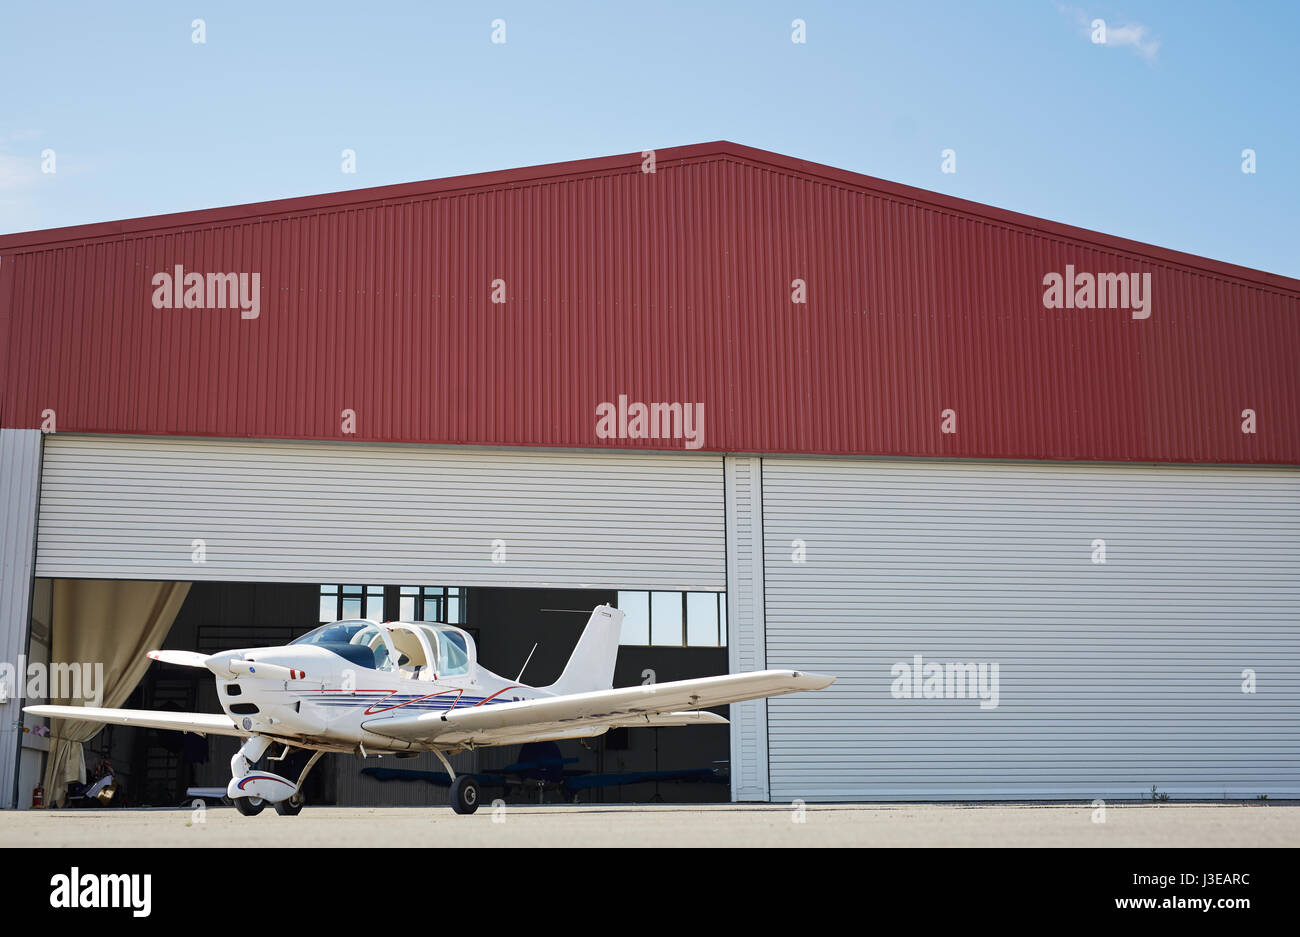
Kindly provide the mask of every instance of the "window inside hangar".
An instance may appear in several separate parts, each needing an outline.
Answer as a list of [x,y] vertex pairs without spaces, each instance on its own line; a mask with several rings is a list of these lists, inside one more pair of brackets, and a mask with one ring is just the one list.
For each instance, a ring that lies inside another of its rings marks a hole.
[[464,589],[460,587],[436,586],[389,586],[370,584],[322,584],[320,588],[320,602],[319,623],[324,624],[337,621],[360,619],[443,622],[462,625],[465,621]]
[[620,644],[626,646],[702,647],[726,647],[726,593],[653,591],[618,591],[617,605],[625,614]]

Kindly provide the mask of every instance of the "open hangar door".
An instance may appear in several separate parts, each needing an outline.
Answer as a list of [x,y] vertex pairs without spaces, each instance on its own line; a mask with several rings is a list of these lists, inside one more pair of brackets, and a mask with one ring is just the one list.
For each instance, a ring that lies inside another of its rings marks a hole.
[[1300,797],[1300,473],[1289,469],[764,458],[763,463],[767,665],[800,665],[840,677],[827,691],[770,700],[768,725],[772,799],[1134,799],[1162,793],[1178,798]]
[[[443,590],[443,613],[480,632],[488,668],[517,673],[534,641],[533,628],[568,630],[540,648],[525,677],[542,684],[549,657],[566,657],[586,619],[573,610],[617,599],[620,588],[636,587],[645,596],[719,594],[725,589],[721,459],[667,454],[448,449],[407,446],[50,435],[43,465],[36,572],[40,580],[163,580],[191,585],[165,646],[204,650],[198,644],[276,643],[316,627],[333,595],[343,617],[401,617],[405,589]],[[726,672],[726,649],[628,647],[621,650],[617,680],[653,668],[661,679]],[[347,804],[360,790],[343,782],[371,764],[438,770],[436,759],[420,758],[342,765],[323,796]],[[156,665],[128,704],[185,707],[182,694]],[[178,775],[205,787],[208,772],[223,775],[231,752],[217,751],[224,741],[212,738],[205,768],[193,769],[193,757],[171,753]],[[383,802],[436,803],[446,791],[399,783],[383,789],[409,793]],[[696,764],[726,761],[726,735],[705,743]],[[218,711],[212,687],[194,688],[201,710]],[[462,756],[458,768],[478,769],[486,751]],[[539,621],[528,619],[533,607],[565,609]],[[153,799],[178,783],[150,782]],[[447,590],[458,592],[459,609],[452,612]],[[658,656],[673,651],[681,656],[665,666]],[[691,730],[644,730],[648,735]],[[632,796],[645,789],[617,788]]]
[[[525,683],[545,686],[557,680],[593,609],[600,604],[619,605],[627,615],[616,663],[614,686],[625,686],[726,673],[725,619],[718,616],[726,598],[723,593],[658,590],[570,590],[472,587],[465,590],[464,626],[474,634],[482,666],[511,680],[521,674]],[[472,753],[476,773],[509,783],[509,802],[715,802],[729,800],[728,756],[730,735],[726,726],[613,730],[596,738],[484,749]],[[337,802],[350,804],[429,803],[431,797],[445,798],[445,773],[430,755],[413,760],[384,758],[380,763],[367,762],[362,772],[342,758],[338,776]],[[501,788],[487,784],[484,798],[500,797]]]
[[[165,648],[213,653],[233,647],[284,643],[329,620],[362,615],[378,619],[449,620],[474,633],[483,667],[514,678],[527,660],[524,679],[539,686],[555,681],[594,606],[621,602],[631,617],[617,661],[615,685],[638,685],[650,675],[661,681],[725,673],[727,662],[711,610],[720,604],[721,594],[624,591],[198,582],[192,585],[164,643]],[[727,727],[699,727],[615,731],[592,739],[563,741],[522,754],[518,745],[457,756],[457,768],[510,780],[510,801],[690,802],[727,800]],[[86,764],[92,775],[102,762],[113,766],[121,802],[133,805],[170,806],[185,802],[189,789],[224,789],[237,739],[108,726],[86,748]],[[441,804],[446,798],[445,773],[434,757],[353,759],[336,754],[308,777],[308,802],[354,806]],[[184,711],[219,712],[214,680],[200,670],[152,664],[124,707]],[[656,645],[649,641],[646,596],[654,597]],[[673,617],[664,613],[675,601],[686,617],[673,628]]]

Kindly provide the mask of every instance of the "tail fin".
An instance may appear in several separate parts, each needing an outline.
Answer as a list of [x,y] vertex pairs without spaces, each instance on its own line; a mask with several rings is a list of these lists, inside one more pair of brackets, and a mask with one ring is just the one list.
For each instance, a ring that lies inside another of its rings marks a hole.
[[557,695],[563,695],[611,689],[624,614],[621,610],[603,604],[594,609],[559,680],[544,689]]

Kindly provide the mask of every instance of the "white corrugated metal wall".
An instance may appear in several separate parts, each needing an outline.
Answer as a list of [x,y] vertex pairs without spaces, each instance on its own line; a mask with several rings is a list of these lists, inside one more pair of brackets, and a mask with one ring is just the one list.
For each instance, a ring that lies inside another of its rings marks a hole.
[[[1229,467],[963,463],[767,458],[763,460],[767,666],[823,670],[841,678],[831,689],[768,701],[771,790],[773,800],[1149,797],[1152,786],[1176,797],[1300,797],[1300,471]],[[896,664],[914,665],[915,654],[925,663],[1000,665],[996,708],[970,698],[895,698]],[[1242,692],[1249,670],[1255,672],[1255,693]],[[1100,541],[1105,540],[1105,564],[1095,562]],[[794,540],[807,544],[800,563]]]
[[[837,673],[841,681],[828,690],[733,709],[733,796],[737,799],[1135,797],[1155,786],[1176,796],[1300,796],[1300,472],[1282,469],[869,461],[850,459],[711,457],[124,437],[49,437],[43,476],[37,575],[225,580],[419,582],[597,588],[729,589],[731,669],[791,666]],[[998,665],[998,706],[982,709],[977,699],[895,699],[893,667],[919,655],[925,663]],[[193,563],[193,540],[205,541],[206,563]],[[1256,671],[1255,693],[1241,692],[1246,669]],[[1106,540],[1106,564],[1093,562],[1096,540]],[[505,541],[505,563],[493,563],[493,541]]]
[[[100,436],[51,436],[47,442],[41,501],[37,576],[232,581],[411,583],[558,588],[641,588],[720,591],[725,588],[723,483],[720,458],[658,453],[602,453],[530,450],[445,449],[416,446]],[[203,562],[195,562],[195,541],[202,541]]]
[[[763,550],[761,458],[728,456],[725,461],[727,536],[727,606],[729,671],[734,673],[765,669],[763,574]],[[767,700],[757,699],[729,706],[730,730],[730,768],[732,799],[738,801],[767,801],[769,796],[767,746]]]
[[20,655],[26,655],[36,528],[36,507],[40,478],[42,435],[38,430],[0,429],[0,661],[8,662],[15,670],[14,678],[6,688],[7,701],[0,705],[0,806],[12,806],[19,754],[19,728],[23,722],[21,707],[25,691],[25,674],[18,669]]

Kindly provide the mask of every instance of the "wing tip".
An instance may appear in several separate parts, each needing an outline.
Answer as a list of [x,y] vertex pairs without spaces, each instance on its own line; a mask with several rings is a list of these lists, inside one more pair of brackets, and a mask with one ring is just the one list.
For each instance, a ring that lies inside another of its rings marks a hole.
[[837,681],[837,677],[832,675],[799,671],[792,671],[793,678],[800,684],[800,689],[814,690],[822,689],[831,685]]

